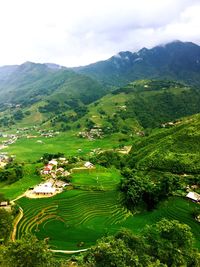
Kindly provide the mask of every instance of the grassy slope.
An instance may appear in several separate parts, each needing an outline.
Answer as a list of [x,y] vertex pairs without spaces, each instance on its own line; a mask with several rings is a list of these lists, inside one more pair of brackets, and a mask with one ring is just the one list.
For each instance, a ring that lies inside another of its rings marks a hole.
[[170,128],[166,129],[155,130],[153,134],[148,137],[144,138],[134,145],[130,156],[136,163],[136,167],[140,169],[157,169],[165,171],[174,171],[189,173],[200,173],[200,114],[199,114],[186,118],[179,124]]
[[83,128],[89,118],[91,120],[96,124],[102,126],[107,126],[111,127],[116,126],[118,131],[128,128],[130,131],[137,132],[144,128],[152,128],[160,126],[162,123],[177,119],[181,117],[193,114],[200,112],[200,108],[199,104],[200,98],[200,92],[177,82],[167,81],[143,80],[131,83],[103,97],[99,100],[89,106],[89,111],[79,122]]
[[80,172],[76,172],[72,174],[72,180],[71,180],[74,186],[83,188],[88,189],[94,189],[92,188],[103,190],[112,190],[116,189],[118,185],[121,178],[120,172],[115,169],[108,169],[98,166],[97,165],[96,169],[87,170]]

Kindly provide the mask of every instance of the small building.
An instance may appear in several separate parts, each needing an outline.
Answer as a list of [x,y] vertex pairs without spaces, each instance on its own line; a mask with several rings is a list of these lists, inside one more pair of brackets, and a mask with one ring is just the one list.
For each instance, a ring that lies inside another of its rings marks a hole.
[[10,204],[6,201],[2,201],[4,202],[0,202],[0,207],[6,207]]
[[50,161],[49,161],[48,165],[58,166],[56,165],[58,164],[57,160],[53,159]]
[[86,162],[84,165],[84,167],[89,168],[87,169],[94,168],[94,165],[90,162]]
[[40,195],[51,195],[55,193],[56,189],[53,187],[51,182],[46,182],[48,183],[41,184],[35,187],[33,191],[35,194]]
[[53,167],[53,166],[48,164],[48,165],[45,166],[42,172],[44,174],[49,174],[51,171]]
[[190,192],[185,196],[195,202],[200,202],[200,194],[199,194],[195,192]]

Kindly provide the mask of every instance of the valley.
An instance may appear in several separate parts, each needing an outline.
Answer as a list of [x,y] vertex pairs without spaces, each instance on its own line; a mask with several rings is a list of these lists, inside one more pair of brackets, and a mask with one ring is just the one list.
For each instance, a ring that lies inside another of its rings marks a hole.
[[[12,203],[12,209],[14,230],[9,230],[8,241],[11,237],[13,242],[23,239],[24,235],[34,235],[40,240],[47,240],[51,251],[64,251],[72,254],[81,250],[90,251],[101,238],[112,236],[126,228],[140,239],[148,227],[152,227],[164,219],[171,221],[175,220],[190,227],[195,249],[200,249],[200,197],[200,98],[199,79],[187,81],[197,76],[198,68],[183,79],[182,75],[178,78],[169,66],[169,60],[165,62],[169,68],[165,75],[155,75],[155,66],[148,70],[149,75],[139,73],[140,68],[144,68],[143,63],[137,61],[136,55],[127,53],[136,63],[124,69],[124,75],[113,80],[117,73],[112,64],[114,60],[122,60],[125,54],[121,53],[119,57],[111,58],[109,62],[101,62],[95,65],[71,69],[60,66],[27,62],[19,66],[0,68],[0,190],[1,202]],[[182,45],[184,49],[195,49],[193,45],[185,43],[172,44],[161,49],[147,50],[143,49],[138,55],[143,55],[145,66],[147,59],[152,61],[151,53],[166,49],[166,53]],[[52,187],[50,192],[36,192],[37,187]],[[197,200],[187,197],[189,192],[196,194]],[[103,82],[108,67],[113,66]],[[132,71],[137,63],[142,64]],[[195,51],[195,55],[199,53],[199,47]],[[171,61],[175,56],[174,52]]]
[[[133,214],[124,207],[123,202],[123,194],[119,192],[119,185],[122,177],[119,171],[114,167],[105,168],[98,165],[94,169],[84,170],[78,170],[70,175],[70,182],[73,186],[71,189],[65,188],[63,192],[53,197],[45,199],[29,199],[25,197],[18,199],[15,203],[23,209],[23,216],[17,226],[16,238],[20,238],[24,233],[31,233],[35,235],[40,239],[48,238],[51,249],[58,250],[76,250],[88,248],[95,243],[95,241],[104,235],[112,234],[124,227],[131,229],[138,235],[147,224],[153,224],[163,218],[176,219],[191,226],[193,234],[196,239],[196,247],[200,246],[199,239],[199,224],[191,216],[192,210],[199,205],[181,197],[182,192],[178,197],[172,197],[168,200],[161,202],[155,211],[151,211]],[[37,136],[35,130],[28,131],[25,136],[18,138],[16,142],[0,151],[15,155],[18,162],[23,162],[24,166],[24,176],[18,181],[12,184],[1,183],[1,191],[6,198],[13,199],[21,195],[28,189],[38,184],[44,179],[40,175],[36,173],[36,169],[42,169],[42,163],[37,162],[44,153],[63,153],[68,157],[77,157],[79,161],[92,159],[96,153],[103,153],[107,151],[114,151],[121,146],[132,144],[132,149],[129,155],[133,154],[135,159],[139,156],[139,160],[137,164],[138,175],[143,176],[155,176],[155,165],[152,172],[147,165],[156,157],[155,163],[159,166],[165,159],[166,165],[169,156],[165,153],[169,150],[170,160],[177,161],[178,151],[174,145],[169,146],[167,139],[172,140],[178,145],[176,138],[186,137],[183,126],[189,131],[188,124],[190,125],[190,131],[187,135],[191,137],[194,132],[194,139],[199,125],[199,116],[196,115],[183,121],[179,126],[179,124],[166,129],[161,127],[148,137],[142,137],[135,134],[135,137],[130,137],[124,141],[123,138],[124,134],[117,133],[98,139],[91,140],[87,138],[81,138],[77,136],[78,132],[72,132],[60,133],[51,137]],[[196,167],[197,165],[199,150],[195,141],[194,151],[185,147],[185,151],[190,151],[191,155],[195,155],[194,159],[187,154],[188,167],[192,166],[193,160]],[[189,170],[183,169],[183,172],[188,174],[192,181],[194,174]],[[167,170],[160,166],[158,170],[164,173],[171,171],[171,167]],[[173,150],[176,151],[176,158],[173,159]],[[180,150],[180,155],[182,158],[185,154]],[[159,137],[161,139],[161,147],[158,143]],[[32,138],[27,138],[27,136],[36,136]],[[166,155],[161,155],[163,150]],[[126,157],[126,155],[121,154],[121,157]],[[191,146],[194,142],[188,142]],[[163,145],[167,146],[167,149],[162,147]],[[152,143],[155,138],[155,145]],[[156,152],[159,148],[161,151]],[[155,153],[159,153],[157,157]],[[148,168],[146,172],[144,168]],[[187,195],[183,192],[183,196]],[[170,138],[171,135],[175,137]]]

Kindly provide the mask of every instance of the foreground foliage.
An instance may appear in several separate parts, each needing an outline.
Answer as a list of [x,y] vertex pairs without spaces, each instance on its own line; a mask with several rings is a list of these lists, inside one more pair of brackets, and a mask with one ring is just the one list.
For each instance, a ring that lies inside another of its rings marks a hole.
[[2,261],[1,266],[14,267],[41,267],[56,266],[52,256],[52,253],[48,250],[48,246],[46,242],[44,241],[38,241],[35,236],[28,235],[27,236],[21,239],[14,242],[10,242],[7,247],[2,247],[0,252],[2,253],[1,256],[0,260]]
[[135,236],[129,231],[125,229],[113,236],[105,237],[98,241],[96,246],[95,246],[79,260],[81,266],[100,267],[107,267],[114,266],[112,267],[145,266],[199,266],[200,262],[200,255],[193,247],[193,240],[192,235],[188,226],[180,223],[177,221],[169,221],[164,219],[154,225],[147,227],[141,236]]

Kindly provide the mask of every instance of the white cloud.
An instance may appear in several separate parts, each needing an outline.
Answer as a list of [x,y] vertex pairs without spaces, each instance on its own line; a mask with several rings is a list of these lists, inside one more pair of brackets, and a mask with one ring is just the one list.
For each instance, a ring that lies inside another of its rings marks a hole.
[[151,47],[158,44],[176,39],[191,41],[200,43],[200,20],[199,16],[200,8],[200,4],[198,0],[125,0],[106,0],[23,0],[0,0],[0,65],[9,64],[19,64],[28,60],[36,62],[53,62],[68,66],[83,65],[103,59],[105,59],[122,50],[136,50],[144,46]]

